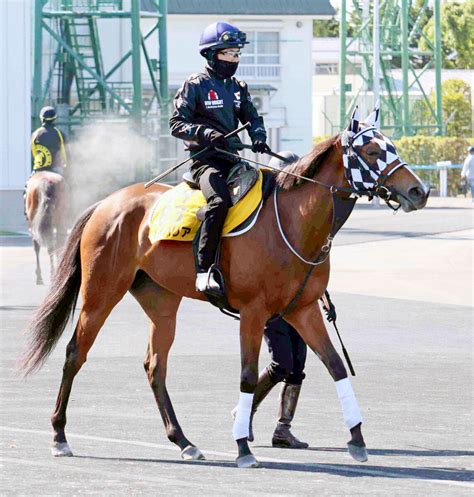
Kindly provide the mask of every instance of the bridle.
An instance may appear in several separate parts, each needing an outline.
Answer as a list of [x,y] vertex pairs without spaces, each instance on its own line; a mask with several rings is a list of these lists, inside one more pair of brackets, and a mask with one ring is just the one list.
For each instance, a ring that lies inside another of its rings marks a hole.
[[[288,240],[282,228],[278,207],[277,199],[278,187],[274,191],[274,206],[277,223],[281,237],[292,253],[300,260],[308,265],[315,266],[323,263],[327,258],[329,254],[333,238],[348,218],[358,198],[365,196],[371,200],[376,197],[382,199],[395,213],[400,207],[400,202],[395,208],[392,204],[394,193],[401,195],[385,185],[388,178],[400,168],[407,166],[406,162],[401,161],[392,144],[381,135],[374,126],[370,126],[350,136],[348,130],[344,131],[341,138],[342,144],[345,175],[350,187],[330,185],[314,179],[305,177],[284,171],[284,172],[326,188],[331,192],[333,207],[333,220],[330,232],[317,258],[311,262],[298,253]],[[365,162],[358,152],[356,142],[364,142],[366,133],[373,135],[367,137],[369,142],[377,134],[394,152],[394,159],[382,170],[373,168]],[[363,182],[354,180],[353,171],[356,167],[359,171],[360,176],[370,180]],[[343,207],[342,198],[348,201],[352,200],[351,208]],[[344,193],[344,198],[339,194]],[[368,186],[371,182],[373,186]]]

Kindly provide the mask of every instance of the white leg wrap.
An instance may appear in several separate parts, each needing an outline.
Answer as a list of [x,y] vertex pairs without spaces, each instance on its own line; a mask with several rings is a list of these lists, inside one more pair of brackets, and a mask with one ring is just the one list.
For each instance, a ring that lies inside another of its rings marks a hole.
[[337,392],[341,405],[344,421],[347,427],[350,429],[362,422],[362,419],[357,401],[349,378],[345,378],[335,382]]
[[252,394],[241,392],[240,395],[235,418],[232,432],[234,440],[238,440],[249,436],[249,430],[250,418],[254,394]]

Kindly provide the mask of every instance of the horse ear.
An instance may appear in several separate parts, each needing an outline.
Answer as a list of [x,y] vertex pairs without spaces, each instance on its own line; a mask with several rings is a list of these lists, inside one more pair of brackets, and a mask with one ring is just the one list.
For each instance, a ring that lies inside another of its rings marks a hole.
[[380,122],[380,103],[378,99],[371,114],[370,113],[365,122],[369,125],[376,126],[374,127],[379,128]]
[[357,133],[359,131],[360,115],[358,108],[358,106],[356,106],[352,114],[350,122],[348,127],[348,131],[353,133]]

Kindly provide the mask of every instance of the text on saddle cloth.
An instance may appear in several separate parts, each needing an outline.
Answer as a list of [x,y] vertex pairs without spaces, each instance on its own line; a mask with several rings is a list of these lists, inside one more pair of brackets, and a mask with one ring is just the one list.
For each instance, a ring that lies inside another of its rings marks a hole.
[[[201,223],[196,216],[198,211],[207,204],[205,198],[200,190],[193,189],[183,182],[161,195],[152,210],[149,220],[149,238],[152,243],[162,240],[189,241],[193,240]],[[258,207],[262,200],[263,175],[259,170],[257,181],[243,198],[229,209],[223,229],[223,237],[235,228],[244,222]]]

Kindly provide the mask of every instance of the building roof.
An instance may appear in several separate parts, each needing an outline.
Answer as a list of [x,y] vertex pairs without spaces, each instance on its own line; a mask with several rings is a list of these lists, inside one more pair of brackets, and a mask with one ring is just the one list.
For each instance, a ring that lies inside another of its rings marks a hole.
[[[332,6],[329,0],[222,0],[168,0],[168,14],[195,14],[234,15],[322,15],[331,16],[335,14],[335,10]],[[152,11],[156,10],[150,0],[141,0],[141,6],[142,10]]]

